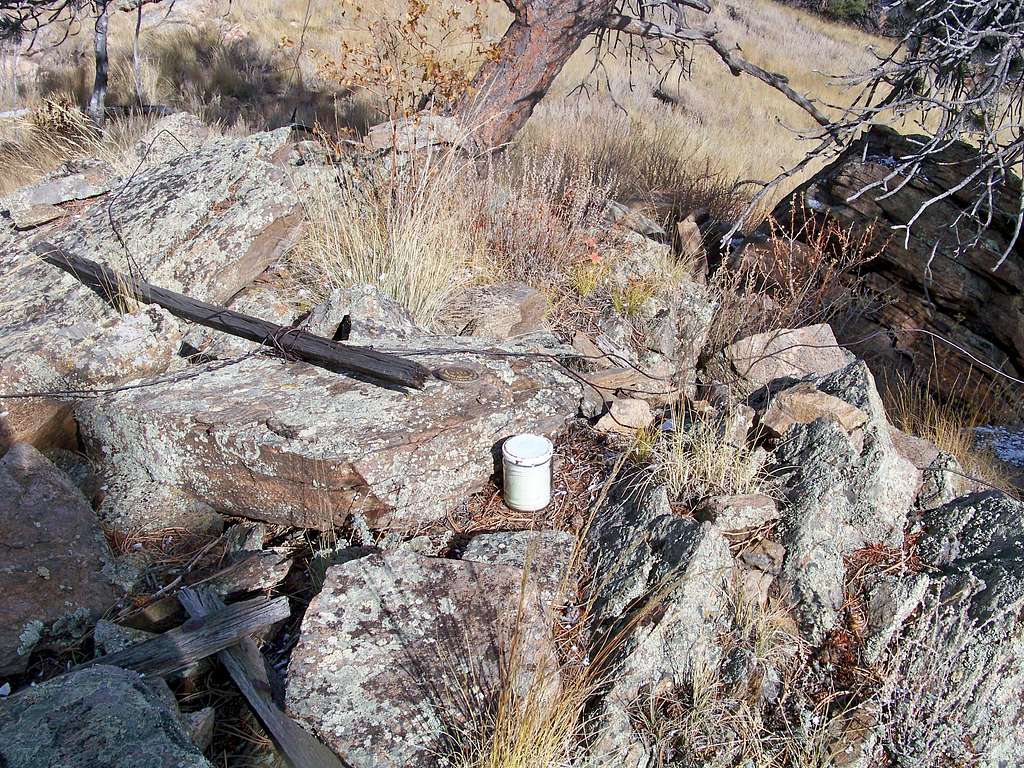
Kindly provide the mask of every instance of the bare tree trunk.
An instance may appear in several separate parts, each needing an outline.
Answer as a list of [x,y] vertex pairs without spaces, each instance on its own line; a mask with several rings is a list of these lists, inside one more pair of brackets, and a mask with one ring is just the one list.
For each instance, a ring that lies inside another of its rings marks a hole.
[[496,148],[508,143],[529,119],[537,103],[543,98],[566,63],[590,34],[600,27],[615,5],[614,0],[504,0],[515,17],[500,43],[497,57],[483,66],[474,79],[470,93],[458,107],[456,116],[473,134],[480,148]]
[[94,39],[95,61],[95,79],[88,109],[88,114],[96,125],[102,127],[105,116],[105,105],[108,82],[108,56],[107,45],[108,23],[108,0],[96,0],[95,5],[97,13]]

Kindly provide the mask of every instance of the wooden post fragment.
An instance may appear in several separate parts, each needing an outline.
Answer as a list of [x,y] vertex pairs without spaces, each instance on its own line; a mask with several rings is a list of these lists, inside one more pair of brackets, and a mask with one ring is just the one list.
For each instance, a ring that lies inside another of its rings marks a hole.
[[180,626],[161,635],[121,651],[103,656],[80,665],[76,669],[99,665],[117,666],[147,675],[164,676],[187,668],[198,661],[233,645],[258,630],[288,618],[290,611],[287,598],[281,597],[271,599],[262,597],[225,606],[222,602],[217,610],[209,612],[199,619],[190,619]]
[[[295,768],[352,768],[279,709],[273,699],[264,659],[252,638],[244,638],[238,644],[219,653],[218,660],[223,664],[284,757]],[[177,595],[186,611],[194,618],[201,618],[212,614],[223,606],[221,600],[208,590],[184,588]]]
[[33,250],[46,262],[64,270],[109,301],[121,296],[146,304],[156,304],[177,317],[257,343],[266,343],[286,354],[331,371],[362,376],[401,386],[419,389],[423,387],[430,373],[423,365],[396,355],[334,341],[297,329],[292,329],[219,306],[200,301],[135,279],[44,241],[33,246]]

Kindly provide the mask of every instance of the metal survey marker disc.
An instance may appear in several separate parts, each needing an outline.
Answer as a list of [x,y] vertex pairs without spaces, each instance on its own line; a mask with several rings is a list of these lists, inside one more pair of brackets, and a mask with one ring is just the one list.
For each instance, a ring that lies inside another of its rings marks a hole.
[[476,381],[480,379],[480,373],[476,370],[470,367],[454,365],[447,365],[436,368],[434,372],[437,377],[444,381],[456,383],[462,383]]

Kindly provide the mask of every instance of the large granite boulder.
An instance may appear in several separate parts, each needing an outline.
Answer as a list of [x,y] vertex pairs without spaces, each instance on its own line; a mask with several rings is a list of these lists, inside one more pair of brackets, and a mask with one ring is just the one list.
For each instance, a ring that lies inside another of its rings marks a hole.
[[[59,247],[201,300],[223,303],[251,281],[286,247],[298,224],[299,204],[277,157],[287,151],[290,133],[286,129],[242,138],[220,138],[201,145],[165,163],[147,166],[75,221],[45,231],[46,239]],[[173,321],[155,310],[121,313],[66,272],[44,262],[29,249],[38,237],[8,235],[0,249],[0,268],[7,277],[0,289],[0,334],[5,340],[0,352],[0,393],[17,393],[74,390],[102,384],[115,385],[165,370],[177,348],[181,333]],[[132,346],[112,353],[107,348],[131,342]]]
[[476,380],[455,383],[433,376],[422,390],[408,392],[373,384],[304,364],[252,358],[175,381],[119,392],[81,403],[76,410],[81,435],[107,489],[100,516],[114,526],[152,528],[193,524],[213,511],[308,528],[328,529],[355,515],[374,528],[415,529],[438,520],[495,472],[501,440],[523,431],[553,435],[577,412],[581,387],[549,361],[515,353],[559,348],[538,346],[538,340],[501,348],[512,355],[490,354],[483,341],[431,337],[388,345],[413,352],[449,348],[463,353],[418,354],[415,359],[429,367],[463,365],[477,372]]
[[31,652],[38,647],[60,647],[61,641],[73,642],[89,631],[92,623],[115,603],[115,591],[103,570],[111,568],[111,555],[91,507],[70,479],[31,446],[17,442],[0,461],[0,594],[0,676],[24,670]]
[[100,768],[136,768],[141,765],[157,768],[212,768],[192,741],[171,696],[169,701],[137,673],[109,666],[96,666],[67,674],[23,690],[5,700],[0,699],[0,764],[8,768]]
[[780,579],[785,594],[791,601],[802,630],[813,644],[820,643],[835,624],[844,603],[845,556],[869,544],[902,547],[907,516],[920,488],[921,473],[894,445],[890,426],[872,376],[864,362],[855,362],[830,375],[807,379],[819,391],[861,412],[857,415],[844,406],[836,414],[825,414],[808,423],[792,423],[774,453],[774,475],[784,493],[782,542],[787,551]]
[[[877,125],[778,207],[773,217],[787,228],[794,221],[799,233],[816,232],[830,223],[861,231],[873,224],[878,256],[864,267],[868,287],[879,296],[871,311],[835,327],[841,342],[860,340],[857,349],[877,374],[918,376],[936,386],[941,395],[961,395],[965,383],[1000,385],[1006,383],[974,361],[979,360],[1020,378],[1024,367],[1024,243],[1018,239],[1002,266],[996,267],[1014,236],[1021,189],[1019,178],[995,193],[992,219],[980,244],[957,256],[954,232],[948,226],[970,206],[979,189],[974,184],[960,185],[979,165],[975,148],[957,143],[932,156],[912,179],[894,178],[873,191],[856,195],[868,185],[878,183],[892,174],[893,160],[914,151],[914,138]],[[944,195],[915,220],[906,242],[904,230],[892,231],[908,224],[927,200]],[[938,334],[968,355],[920,331]],[[803,228],[806,215],[820,219],[815,227]]]
[[535,685],[558,687],[551,638],[552,614],[538,610],[537,586],[517,566],[430,558],[402,550],[388,555],[372,554],[329,569],[323,589],[306,610],[300,640],[291,657],[286,698],[288,712],[354,765],[412,768],[442,765],[447,751],[457,746],[460,735],[493,706],[507,685],[524,695]]

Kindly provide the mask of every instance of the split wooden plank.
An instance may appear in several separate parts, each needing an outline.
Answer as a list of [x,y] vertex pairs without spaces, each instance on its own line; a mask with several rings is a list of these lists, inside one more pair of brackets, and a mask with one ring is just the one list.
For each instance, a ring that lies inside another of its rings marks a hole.
[[177,317],[260,344],[268,344],[284,353],[331,371],[357,375],[401,386],[419,389],[423,387],[430,373],[426,367],[396,355],[334,341],[297,329],[289,328],[148,284],[44,241],[33,246],[33,250],[46,262],[67,272],[111,302],[120,295],[145,304],[157,304]]
[[[236,645],[219,653],[218,660],[223,664],[284,757],[295,768],[352,768],[279,709],[272,697],[270,684],[264,660],[252,638],[244,638]],[[178,597],[186,611],[195,619],[212,615],[223,607],[222,601],[209,590],[185,588],[180,591]]]
[[230,647],[258,630],[288,618],[290,612],[287,597],[269,598],[262,597],[225,606],[221,602],[218,610],[209,612],[200,617],[190,619],[180,626],[161,635],[121,651],[103,656],[80,665],[76,669],[99,665],[117,666],[147,675],[164,676],[187,668],[199,660]]
[[[284,580],[292,564],[292,558],[285,553],[273,550],[247,553],[234,562],[208,575],[195,578],[188,586],[207,585],[222,598],[232,597],[241,593],[272,589]],[[170,592],[160,597],[126,611],[117,617],[117,621],[131,627],[148,631],[164,631],[181,620],[182,608],[174,592]]]

